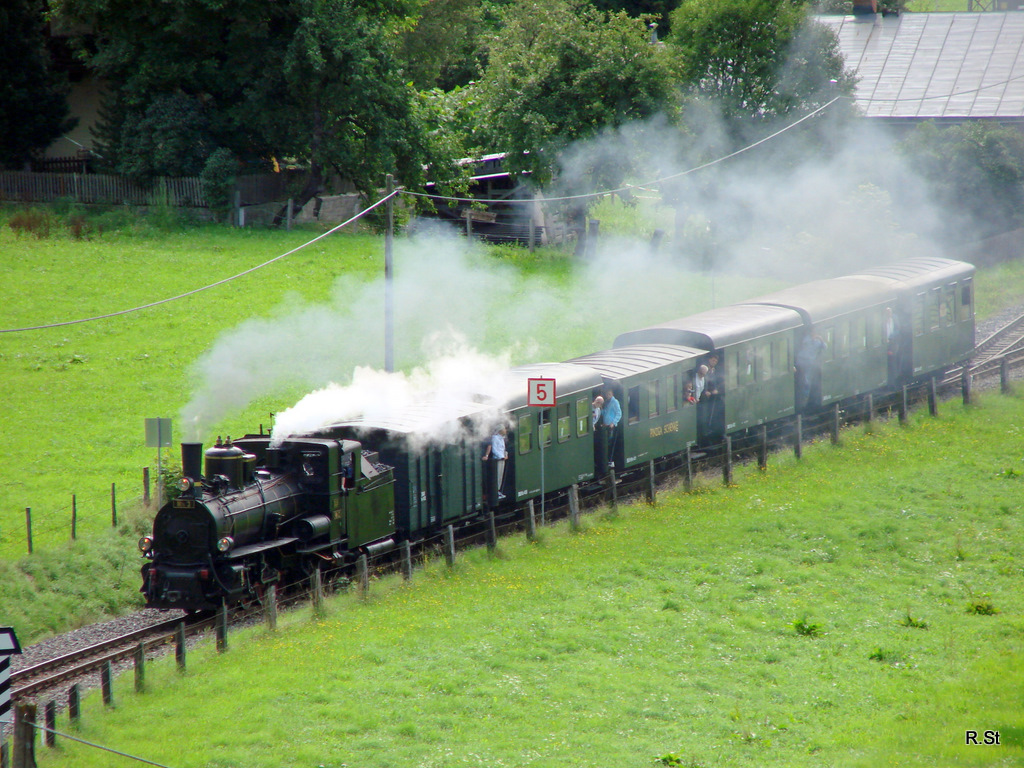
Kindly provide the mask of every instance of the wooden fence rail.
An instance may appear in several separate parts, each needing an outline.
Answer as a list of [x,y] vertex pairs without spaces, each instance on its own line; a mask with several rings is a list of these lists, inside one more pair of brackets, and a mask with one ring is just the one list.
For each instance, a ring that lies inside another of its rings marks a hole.
[[66,199],[88,204],[147,205],[166,199],[167,204],[177,207],[206,207],[207,203],[202,191],[200,179],[196,177],[182,178],[163,177],[156,179],[152,186],[139,185],[122,176],[97,174],[59,173],[38,173],[5,171],[0,173],[0,199],[17,202],[51,202]]

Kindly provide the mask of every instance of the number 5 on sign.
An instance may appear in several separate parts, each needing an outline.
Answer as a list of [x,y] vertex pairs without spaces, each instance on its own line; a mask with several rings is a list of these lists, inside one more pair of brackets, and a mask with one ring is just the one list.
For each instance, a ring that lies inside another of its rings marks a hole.
[[530,378],[528,381],[528,398],[527,403],[529,406],[550,407],[556,405],[556,383],[555,379],[547,378]]

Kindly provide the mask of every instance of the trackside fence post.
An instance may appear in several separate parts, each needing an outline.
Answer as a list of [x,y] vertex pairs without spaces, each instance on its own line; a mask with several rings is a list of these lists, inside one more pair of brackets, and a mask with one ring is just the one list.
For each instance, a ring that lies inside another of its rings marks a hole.
[[76,682],[69,688],[68,695],[68,705],[69,719],[72,725],[76,727],[80,724],[81,714],[81,698],[79,686]]
[[611,506],[611,511],[613,514],[617,513],[617,482],[615,470],[614,468],[610,468],[608,474],[609,501]]
[[268,629],[272,631],[276,630],[277,626],[277,592],[276,583],[269,585],[266,589],[264,595],[264,600],[265,618]]
[[961,377],[962,401],[964,405],[970,405],[971,401],[972,378],[968,365],[965,365],[962,372]]
[[648,481],[646,495],[647,503],[652,505],[656,504],[656,485],[655,464],[654,460],[650,460],[648,464]]
[[[222,600],[221,604],[216,617],[216,648],[219,653],[225,653],[228,649],[228,609],[226,600]],[[314,584],[314,611],[316,610],[315,605],[316,586]],[[314,572],[319,576],[319,568]]]
[[359,556],[357,563],[358,582],[360,598],[365,599],[368,597],[369,587],[369,578],[368,559],[365,553]]
[[51,748],[56,746],[56,735],[54,732],[56,729],[56,701],[50,700],[45,704],[44,711],[44,722],[45,726],[44,737],[44,742],[46,746]]
[[112,681],[112,670],[110,661],[105,661],[101,668],[101,684],[102,698],[105,705],[109,707],[113,707],[114,703]]
[[836,446],[839,442],[840,420],[840,413],[839,404],[835,403],[832,409],[831,432],[831,443]]
[[527,505],[527,536],[530,541],[536,540],[536,531],[537,527],[535,511],[533,500],[529,499]]
[[25,511],[26,517],[26,525],[27,547],[28,554],[33,554],[32,525],[31,507],[26,507]]
[[934,376],[929,378],[928,394],[927,392],[928,400],[929,415],[933,417],[938,416],[937,385],[936,379]]
[[574,532],[580,531],[580,512],[579,489],[578,484],[574,484],[570,487],[569,494],[569,503],[570,529]]
[[730,436],[726,436],[724,444],[723,473],[723,484],[727,486],[732,484],[733,455],[732,450],[732,441]]
[[411,580],[413,575],[413,569],[411,549],[411,543],[406,539],[402,544],[402,561],[403,579],[407,581]]
[[908,413],[908,401],[907,386],[903,385],[901,388],[899,404],[898,405],[898,418],[901,425],[907,421]]
[[13,755],[12,768],[35,768],[36,764],[35,757],[35,726],[37,710],[35,704],[19,704],[15,706],[14,726]]
[[1004,355],[1000,361],[1000,385],[1002,394],[1009,394],[1010,390],[1007,359]]
[[142,693],[145,689],[145,667],[146,659],[145,644],[141,641],[136,647],[134,655],[134,688],[137,693]]
[[148,507],[151,501],[150,492],[150,472],[149,467],[143,467],[143,504]]
[[71,533],[71,538],[73,541],[77,539],[77,499],[74,493],[72,497]]
[[762,424],[759,431],[758,467],[761,470],[766,470],[767,466],[768,445],[767,432],[767,426]]
[[444,540],[444,546],[446,561],[449,568],[454,567],[455,563],[455,546],[454,529],[452,525],[448,525],[445,529]]
[[179,672],[186,672],[186,656],[185,633],[185,627],[184,622],[180,622],[176,630],[175,651],[176,662]]
[[111,515],[112,527],[117,528],[117,515],[116,492],[116,484],[112,482],[110,495],[111,503]]
[[487,545],[487,548],[492,551],[496,548],[497,541],[496,526],[493,508],[488,511]]
[[873,420],[874,410],[873,394],[869,393],[866,398],[866,403],[865,424],[871,424],[872,420]]
[[802,459],[802,414],[797,414],[795,422],[794,451],[796,459]]
[[692,446],[687,446],[686,453],[686,468],[684,484],[685,491],[688,492],[692,491],[693,481],[693,471]]

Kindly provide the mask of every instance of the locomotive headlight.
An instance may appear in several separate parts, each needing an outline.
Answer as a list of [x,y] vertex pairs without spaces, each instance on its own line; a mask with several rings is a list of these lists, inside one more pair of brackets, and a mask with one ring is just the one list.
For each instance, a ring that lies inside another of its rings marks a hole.
[[225,536],[218,540],[217,544],[217,548],[219,552],[224,553],[228,552],[232,548],[234,544],[234,540],[229,536]]
[[188,477],[183,477],[178,481],[178,486],[181,492],[187,492],[193,488],[193,480]]
[[138,543],[139,550],[144,554],[148,553],[152,550],[153,544],[153,539],[149,536],[145,536],[140,539]]

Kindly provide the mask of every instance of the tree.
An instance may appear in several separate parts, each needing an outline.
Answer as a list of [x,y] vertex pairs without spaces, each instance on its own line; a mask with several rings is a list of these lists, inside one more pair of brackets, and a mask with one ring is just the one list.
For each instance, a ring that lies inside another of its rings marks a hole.
[[54,72],[44,33],[43,13],[45,9],[43,0],[7,0],[0,9],[0,39],[4,40],[0,60],[0,166],[21,167],[37,152],[43,149],[74,126],[74,121],[67,120],[68,110],[66,96],[68,86],[66,80]]
[[900,149],[911,165],[927,182],[931,198],[942,207],[942,235],[960,242],[985,237],[1024,226],[1024,138],[1017,129],[975,121],[942,129],[928,121],[917,128],[901,143]]
[[[660,46],[651,45],[645,23],[624,13],[602,13],[586,3],[567,0],[540,0],[534,3],[518,3],[506,6],[501,33],[492,40],[488,65],[474,93],[485,132],[479,139],[488,147],[508,152],[507,167],[513,171],[530,170],[536,183],[543,186],[556,174],[562,154],[571,143],[590,138],[663,112],[669,107],[673,80]],[[620,152],[596,158],[579,174],[580,182],[594,188],[617,185],[629,168],[625,154]]]
[[429,139],[418,120],[412,91],[395,56],[396,41],[408,10],[402,0],[170,0],[53,0],[61,14],[90,24],[94,35],[80,45],[83,57],[112,84],[101,137],[117,170],[130,173],[198,172],[217,148],[227,149],[248,168],[269,167],[275,158],[305,164],[310,172],[299,203],[321,190],[331,170],[351,181],[368,196],[381,187],[385,172],[397,173],[407,184],[421,179],[423,165],[432,159]]
[[680,77],[691,96],[712,101],[735,132],[742,133],[741,125],[749,126],[811,111],[840,95],[851,95],[856,82],[853,73],[846,70],[833,32],[810,19],[806,6],[793,0],[721,0],[711,3],[701,0],[686,0],[672,13],[672,34],[668,41],[676,61]]

